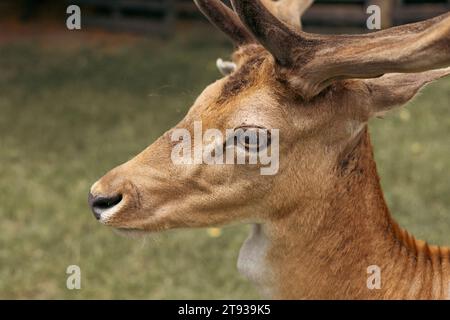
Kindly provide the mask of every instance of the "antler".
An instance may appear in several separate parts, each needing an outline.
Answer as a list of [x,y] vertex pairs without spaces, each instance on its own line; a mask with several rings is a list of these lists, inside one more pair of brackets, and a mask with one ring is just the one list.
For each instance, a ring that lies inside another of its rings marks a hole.
[[294,27],[297,30],[301,30],[302,28],[301,18],[306,10],[311,6],[314,0],[262,0],[263,3],[270,12],[279,19],[290,26]]
[[285,24],[279,20],[258,0],[231,0],[232,6],[244,24],[250,31],[253,35],[267,50],[271,52],[279,64],[288,67],[292,66],[294,59],[293,51],[297,48],[305,48],[316,47],[318,44],[314,38],[306,39],[303,32],[295,32]]
[[316,48],[314,58],[306,61],[300,57],[300,65],[304,65],[299,75],[310,84],[305,86],[304,91],[311,89],[312,93],[320,91],[335,79],[356,78],[373,78],[388,73],[408,73],[419,72],[446,67],[450,65],[450,12],[438,17],[417,23],[396,27],[370,34],[355,36],[342,36],[332,37],[326,40],[327,44]]
[[[209,21],[233,40],[238,45],[255,42],[254,38],[247,30],[234,12],[229,8],[220,0],[193,0],[201,12],[207,17]],[[272,14],[285,23],[297,30],[302,30],[301,17],[306,10],[310,7],[314,0],[263,0],[265,5]]]
[[[280,0],[272,4],[273,0],[231,0],[235,13],[219,0],[194,0],[197,5],[213,24],[223,31],[239,45],[259,41],[273,56],[289,79],[290,83],[295,86],[299,93],[306,98],[314,97],[334,80],[350,78],[373,78],[388,73],[405,73],[420,72],[450,65],[450,12],[435,18],[417,23],[391,28],[386,30],[364,35],[317,35],[304,32],[299,29],[300,21],[295,31],[291,24],[296,14],[293,8],[307,8],[311,0]],[[274,16],[279,15],[283,22]],[[262,1],[271,9],[266,8]],[[297,16],[301,15],[300,9]]]
[[299,31],[294,31],[276,18],[263,5],[260,0],[231,0],[232,5],[244,24],[261,44],[269,51],[282,66],[290,67],[284,71],[291,76],[290,82],[297,86],[300,94],[307,98],[314,96],[330,84],[333,80],[349,78],[372,78],[387,73],[399,72],[404,73],[425,71],[450,65],[450,13],[422,22],[393,28],[371,34],[350,36],[346,35],[338,36],[331,36],[315,35]]
[[238,45],[241,45],[247,43],[254,42],[254,40],[250,33],[246,29],[235,13],[229,8],[219,0],[194,0],[194,2],[202,13],[207,17],[209,21],[224,33],[231,38],[232,41]]

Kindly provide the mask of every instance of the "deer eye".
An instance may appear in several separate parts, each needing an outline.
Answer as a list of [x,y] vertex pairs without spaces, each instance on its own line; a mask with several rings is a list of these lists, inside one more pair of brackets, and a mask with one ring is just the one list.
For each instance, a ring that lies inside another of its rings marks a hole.
[[240,127],[235,130],[236,145],[239,147],[243,147],[247,151],[254,152],[258,152],[264,150],[270,146],[271,140],[270,131],[264,128],[260,127],[250,127],[244,126],[246,127]]

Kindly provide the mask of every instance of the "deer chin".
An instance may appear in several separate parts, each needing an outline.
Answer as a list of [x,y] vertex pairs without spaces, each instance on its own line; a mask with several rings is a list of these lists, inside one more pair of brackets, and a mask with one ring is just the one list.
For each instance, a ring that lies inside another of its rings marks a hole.
[[115,233],[128,238],[140,238],[153,234],[153,232],[141,229],[133,228],[113,228],[113,230]]

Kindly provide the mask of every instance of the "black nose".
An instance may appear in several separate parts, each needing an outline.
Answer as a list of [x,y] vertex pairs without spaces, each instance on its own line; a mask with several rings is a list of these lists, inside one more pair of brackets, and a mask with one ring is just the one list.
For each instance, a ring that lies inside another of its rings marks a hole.
[[122,198],[122,195],[118,195],[111,197],[97,196],[93,196],[90,192],[88,198],[88,203],[96,219],[99,220],[101,217],[102,213],[111,208],[112,208],[121,202]]

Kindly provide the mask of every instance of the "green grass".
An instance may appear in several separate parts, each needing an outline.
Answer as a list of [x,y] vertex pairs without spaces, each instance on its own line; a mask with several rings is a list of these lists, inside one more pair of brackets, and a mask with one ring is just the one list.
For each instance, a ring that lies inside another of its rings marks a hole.
[[[239,248],[247,235],[248,226],[224,228],[220,237],[213,238],[204,230],[186,230],[169,232],[153,240],[142,241],[122,238],[96,223],[86,205],[87,192],[91,184],[105,172],[142,150],[167,129],[181,119],[197,94],[219,75],[215,68],[215,58],[228,56],[231,48],[223,38],[198,30],[167,40],[139,40],[108,50],[99,45],[86,44],[70,50],[61,45],[51,45],[29,40],[0,46],[0,298],[258,298],[257,293],[249,283],[239,275],[235,267]],[[450,120],[450,79],[431,85],[403,114],[395,113],[382,120],[376,120],[371,124],[376,154],[387,199],[396,218],[417,236],[438,244],[450,244],[450,187],[448,171]],[[82,290],[66,290],[66,267],[73,264],[80,265],[82,272]]]

